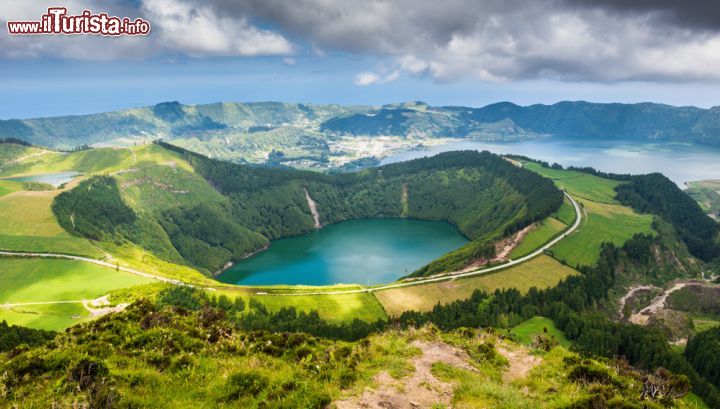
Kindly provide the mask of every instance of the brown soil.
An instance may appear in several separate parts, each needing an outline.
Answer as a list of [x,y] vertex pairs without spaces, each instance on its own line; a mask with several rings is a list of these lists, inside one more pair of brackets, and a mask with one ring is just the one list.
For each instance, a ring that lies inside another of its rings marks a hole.
[[510,382],[514,380],[523,378],[536,366],[542,362],[541,358],[529,354],[527,349],[523,348],[510,349],[502,345],[498,345],[497,349],[500,354],[508,360],[509,366],[507,370],[503,374],[503,382]]
[[412,345],[420,349],[423,353],[412,360],[415,370],[413,374],[398,380],[394,379],[386,372],[382,372],[375,377],[374,381],[378,385],[378,389],[366,389],[362,395],[341,400],[335,403],[338,409],[360,408],[405,409],[422,408],[429,408],[438,403],[450,408],[455,384],[439,380],[432,373],[432,365],[437,362],[441,362],[467,370],[476,371],[474,367],[469,364],[469,358],[465,352],[443,343],[415,341]]

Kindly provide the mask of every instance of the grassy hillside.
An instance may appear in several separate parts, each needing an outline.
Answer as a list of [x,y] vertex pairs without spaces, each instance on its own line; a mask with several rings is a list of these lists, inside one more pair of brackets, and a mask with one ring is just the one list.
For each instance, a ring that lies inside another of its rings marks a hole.
[[[51,205],[54,199],[62,191],[56,190],[50,191],[16,191],[0,197],[0,212],[4,221],[0,225],[0,249],[6,250],[23,251],[52,252],[85,256],[93,258],[100,258],[104,255],[85,238],[77,237],[70,234],[61,227],[51,210]],[[12,186],[14,190],[20,186]]]
[[670,224],[693,256],[705,261],[710,261],[720,257],[720,225],[704,213],[700,206],[674,183],[666,177],[658,173],[634,176],[627,183],[617,187],[617,199],[626,205],[630,206],[638,211],[655,214]]
[[717,220],[720,218],[720,180],[705,180],[703,181],[688,182],[688,189],[685,191],[694,199],[695,199],[704,211],[712,216]]
[[470,297],[475,290],[480,290],[492,292],[498,289],[516,288],[522,292],[527,292],[531,287],[544,288],[554,287],[561,280],[571,275],[578,274],[575,270],[561,264],[548,256],[540,256],[522,264],[490,274],[452,280],[383,290],[374,293],[389,316],[396,316],[407,310],[429,311],[438,303],[443,304]]
[[10,258],[2,257],[0,261],[0,280],[2,284],[0,288],[0,304],[57,301],[69,301],[87,299],[93,299],[106,294],[110,291],[118,288],[148,283],[155,280],[104,267],[72,260],[60,260],[17,258]]
[[[422,406],[497,407],[565,407],[599,401],[621,406],[641,404],[660,407],[661,400],[641,400],[642,383],[633,381],[643,374],[630,367],[621,368],[601,360],[583,359],[561,347],[535,352],[483,330],[466,329],[444,333],[430,327],[418,330],[386,331],[355,342],[334,341],[297,333],[248,332],[233,325],[233,315],[217,309],[180,310],[145,302],[134,305],[124,312],[76,327],[44,346],[19,351],[0,363],[0,371],[5,374],[0,383],[6,403],[25,407],[83,405],[94,407],[268,407],[319,408],[332,404],[341,407],[357,407],[365,402],[392,399],[402,402],[420,400]],[[688,407],[673,397],[661,403]]]
[[[584,265],[591,266],[597,262],[601,244],[605,242],[610,242],[616,245],[622,245],[634,235],[641,233],[650,234],[654,232],[652,226],[653,216],[645,214],[640,214],[628,207],[620,205],[615,198],[617,194],[615,188],[624,182],[604,178],[590,174],[576,171],[549,168],[533,162],[524,162],[523,166],[528,169],[553,180],[557,186],[565,190],[578,200],[582,207],[583,213],[583,220],[579,230],[552,248],[551,252],[556,259],[563,261],[572,266]],[[567,209],[562,211],[567,218]]]
[[56,303],[52,304],[39,304],[5,307],[0,307],[0,319],[12,325],[18,325],[29,328],[54,331],[61,331],[67,328],[93,319],[88,310],[80,303]]
[[[112,175],[112,179],[116,180],[122,203],[130,206],[137,216],[132,233],[134,237],[143,237],[146,248],[141,248],[129,241],[105,240],[93,244],[112,254],[124,265],[132,265],[143,270],[175,277],[185,275],[191,281],[201,275],[186,267],[176,265],[181,259],[153,216],[160,209],[171,208],[182,204],[206,201],[215,202],[225,200],[200,177],[194,174],[192,167],[177,154],[153,144],[140,146],[119,149],[113,148],[93,149],[69,153],[45,151],[44,155],[28,157],[0,170],[5,176],[72,171],[79,171],[86,174],[83,179],[93,175]],[[0,180],[0,188],[13,189],[17,193],[0,196],[0,207],[6,208],[13,224],[3,230],[0,226],[0,248],[18,250],[58,252],[102,258],[103,254],[94,246],[88,245],[85,239],[69,234],[58,224],[57,217],[52,214],[51,206],[56,196],[75,187],[76,183],[70,183],[66,189],[43,192],[23,192],[26,188]],[[61,221],[71,227],[75,215],[71,212],[62,216]],[[32,209],[31,213],[25,214],[23,209]],[[99,238],[97,233],[86,237]],[[92,226],[95,221],[90,221],[87,225]],[[78,214],[78,223],[83,216]]]
[[531,253],[555,237],[567,228],[568,225],[552,217],[550,217],[540,222],[537,222],[533,228],[522,240],[519,245],[512,250],[510,254],[510,259],[515,259]]
[[354,293],[352,294],[318,295],[314,296],[257,296],[247,297],[262,303],[271,311],[278,311],[282,308],[295,308],[299,311],[308,311],[317,310],[321,318],[333,323],[349,322],[356,318],[364,321],[371,322],[378,320],[385,320],[387,316],[383,307],[372,293]]
[[528,345],[532,345],[536,337],[543,335],[544,336],[553,337],[562,347],[570,348],[571,344],[567,339],[563,331],[559,330],[555,325],[553,321],[547,318],[536,316],[514,327],[510,332],[521,342]]

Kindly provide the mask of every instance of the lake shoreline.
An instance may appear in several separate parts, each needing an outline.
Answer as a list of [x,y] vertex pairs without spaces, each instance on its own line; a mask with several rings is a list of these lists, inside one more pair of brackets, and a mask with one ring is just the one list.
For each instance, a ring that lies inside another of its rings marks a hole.
[[325,285],[339,283],[354,283],[365,285],[391,282],[412,272],[435,259],[466,244],[469,240],[452,224],[445,221],[432,221],[393,217],[378,217],[374,218],[349,220],[331,224],[302,235],[275,240],[266,248],[250,253],[213,276],[220,282],[241,285]]

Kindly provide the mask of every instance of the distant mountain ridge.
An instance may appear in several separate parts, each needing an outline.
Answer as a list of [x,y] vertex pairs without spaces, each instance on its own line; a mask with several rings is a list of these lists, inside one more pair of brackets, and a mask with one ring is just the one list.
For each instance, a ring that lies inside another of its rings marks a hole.
[[720,144],[720,108],[677,107],[652,103],[622,104],[618,103],[562,102],[550,105],[521,106],[507,102],[494,103],[481,108],[461,107],[435,107],[416,101],[380,106],[354,106],[305,104],[270,102],[185,105],[178,102],[165,102],[149,107],[78,116],[0,120],[0,138],[19,138],[32,143],[58,148],[67,148],[83,144],[97,144],[119,139],[179,139],[191,137],[204,140],[219,136],[271,131],[278,128],[288,128],[326,138],[352,136],[392,136],[430,138],[446,137],[497,140],[525,139],[544,136],[598,139],[619,139],[688,142],[707,144]]

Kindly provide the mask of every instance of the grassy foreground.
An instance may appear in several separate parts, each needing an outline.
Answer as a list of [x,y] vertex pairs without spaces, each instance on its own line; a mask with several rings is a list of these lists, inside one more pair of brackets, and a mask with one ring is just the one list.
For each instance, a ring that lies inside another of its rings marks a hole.
[[558,262],[550,257],[543,255],[513,267],[490,274],[426,284],[383,290],[375,292],[376,296],[389,316],[394,316],[408,310],[429,311],[438,303],[447,303],[455,300],[466,299],[477,289],[491,292],[497,289],[516,288],[522,292],[527,292],[532,286],[540,289],[554,286],[561,280],[569,275],[578,274],[575,270]]
[[204,308],[189,311],[175,306],[140,302],[121,312],[75,327],[43,346],[21,350],[0,362],[0,388],[4,401],[11,407],[105,407],[168,408],[217,407],[285,408],[363,407],[365,403],[389,400],[398,402],[421,401],[423,407],[563,408],[572,407],[637,407],[660,408],[662,403],[684,408],[693,407],[681,400],[641,400],[641,372],[600,360],[584,359],[562,347],[549,350],[532,350],[484,330],[462,329],[443,333],[431,326],[418,329],[390,330],[352,342],[323,339],[300,333],[245,332],[232,325],[232,317],[219,310]]

